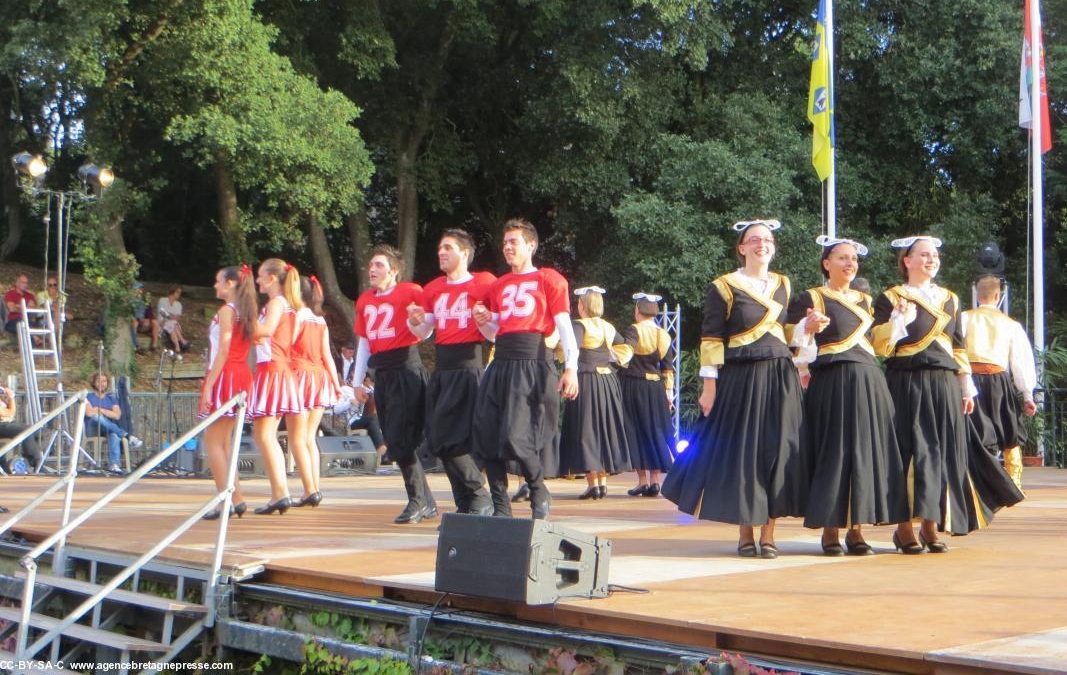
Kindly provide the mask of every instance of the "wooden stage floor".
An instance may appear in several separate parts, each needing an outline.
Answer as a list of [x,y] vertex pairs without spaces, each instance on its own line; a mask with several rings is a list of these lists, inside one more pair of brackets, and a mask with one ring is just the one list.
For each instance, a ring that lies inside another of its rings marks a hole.
[[[584,480],[551,481],[553,522],[611,539],[610,583],[650,590],[650,594],[617,593],[606,599],[562,601],[552,608],[458,599],[452,604],[506,614],[518,619],[684,644],[710,651],[738,651],[888,672],[929,673],[1067,673],[1067,470],[1027,468],[1024,481],[1028,498],[1016,507],[1000,512],[991,527],[966,537],[949,538],[949,554],[905,556],[893,552],[890,527],[866,528],[867,540],[877,549],[877,556],[830,558],[821,555],[818,531],[804,529],[798,520],[781,520],[775,535],[782,555],[776,560],[738,558],[735,527],[692,520],[663,499],[626,497],[634,475],[616,476],[605,501],[578,501]],[[324,503],[318,508],[294,509],[287,514],[231,519],[226,565],[263,564],[267,582],[363,596],[432,601],[438,520],[400,527],[391,521],[405,504],[399,475],[323,478]],[[147,478],[90,521],[72,541],[125,552],[141,552],[212,493],[210,480]],[[206,564],[216,529],[205,521],[167,550],[169,559]],[[16,511],[46,484],[46,478],[13,476],[0,479],[1,503]],[[17,530],[33,540],[50,531],[58,516],[58,500]],[[116,478],[81,477],[76,496],[81,505],[115,485]],[[243,481],[250,507],[266,502],[266,480]],[[429,478],[441,506],[451,505],[446,477],[437,473]],[[298,479],[289,483],[298,495]]]

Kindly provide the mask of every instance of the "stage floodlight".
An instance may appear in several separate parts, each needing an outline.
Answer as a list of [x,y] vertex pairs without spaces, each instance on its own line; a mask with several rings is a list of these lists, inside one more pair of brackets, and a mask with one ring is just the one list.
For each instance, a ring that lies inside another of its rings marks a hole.
[[105,189],[111,186],[115,178],[114,172],[110,168],[102,167],[90,163],[86,164],[79,168],[78,173],[79,177],[85,185],[91,188],[96,188]]
[[23,151],[15,155],[11,158],[12,164],[17,173],[27,176],[34,179],[39,179],[48,171],[48,167],[43,158],[39,155],[33,155],[28,152]]
[[1004,256],[995,242],[986,242],[981,248],[976,256],[977,267],[976,274],[976,279],[984,276],[991,275],[1000,278],[1004,278],[1004,271],[1005,263]]

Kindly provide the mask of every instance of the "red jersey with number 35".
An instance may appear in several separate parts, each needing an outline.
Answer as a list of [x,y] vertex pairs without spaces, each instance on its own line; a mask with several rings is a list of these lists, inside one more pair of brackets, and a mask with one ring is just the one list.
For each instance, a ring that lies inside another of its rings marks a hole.
[[410,331],[407,320],[408,315],[407,308],[411,303],[422,304],[423,287],[409,282],[401,282],[381,296],[374,288],[361,294],[355,303],[356,313],[354,328],[355,335],[368,339],[371,354],[407,347],[418,343],[419,339]]
[[568,283],[564,277],[552,268],[540,268],[528,273],[508,273],[498,279],[492,286],[487,305],[490,310],[499,314],[497,335],[522,332],[536,332],[548,337],[555,329],[554,316],[561,313],[570,314],[570,304]]
[[472,316],[472,311],[476,303],[480,301],[487,304],[487,297],[496,277],[489,272],[473,272],[470,279],[457,283],[449,283],[445,275],[428,283],[424,290],[422,306],[428,316],[432,315],[436,333],[435,340],[437,345],[472,343],[480,343],[485,341]]

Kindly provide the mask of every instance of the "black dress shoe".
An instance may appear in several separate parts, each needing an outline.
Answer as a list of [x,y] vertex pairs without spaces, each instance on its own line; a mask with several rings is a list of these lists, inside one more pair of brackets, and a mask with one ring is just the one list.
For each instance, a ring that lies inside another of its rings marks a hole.
[[[241,518],[247,510],[247,506],[244,501],[239,504],[231,506],[230,511],[231,516],[236,514],[238,518]],[[212,521],[219,519],[221,516],[221,509],[218,508],[206,514],[202,518],[203,520]]]
[[322,493],[317,491],[305,497],[303,497],[291,505],[294,507],[301,507],[306,506],[317,507],[321,502],[323,497]]
[[651,483],[648,487],[643,496],[648,497],[658,497],[660,493],[660,483]]
[[439,512],[435,504],[424,508],[422,514],[422,519],[432,519],[438,517]]
[[530,493],[529,484],[523,483],[515,494],[510,500],[514,503],[530,501]]
[[647,484],[641,484],[627,491],[628,496],[643,496],[647,494],[649,487]]
[[538,504],[532,505],[532,518],[536,520],[549,520],[550,502],[547,500]]
[[944,542],[939,540],[927,540],[921,531],[919,534],[919,541],[921,546],[925,546],[931,553],[946,553],[949,549],[948,545]]
[[254,513],[260,515],[269,515],[276,511],[281,515],[285,513],[290,508],[292,504],[290,497],[286,496],[274,502],[269,502],[265,506],[254,509]]
[[592,499],[595,500],[600,498],[600,494],[598,486],[591,486],[583,493],[577,498],[580,500],[588,500]]
[[923,546],[916,542],[906,543],[908,544],[903,543],[897,532],[894,532],[892,538],[895,548],[899,550],[906,555],[914,555],[921,554],[925,550]]
[[9,511],[9,509],[5,506],[0,505],[0,513],[8,513]]
[[741,542],[739,541],[737,549],[738,554],[740,557],[751,558],[757,557],[757,549],[754,541],[746,542]]
[[416,524],[423,520],[425,511],[425,507],[420,507],[414,502],[409,502],[405,508],[394,520],[394,524]]
[[605,484],[598,486],[599,499],[604,499],[607,495],[607,488]]
[[760,557],[766,559],[777,559],[779,552],[775,544],[771,542],[766,543],[760,542]]
[[825,556],[836,557],[844,555],[844,550],[842,546],[839,542],[833,542],[828,544],[824,542],[822,544],[822,549]]
[[874,550],[867,542],[862,539],[853,542],[846,534],[845,543],[848,555],[865,556],[874,554]]

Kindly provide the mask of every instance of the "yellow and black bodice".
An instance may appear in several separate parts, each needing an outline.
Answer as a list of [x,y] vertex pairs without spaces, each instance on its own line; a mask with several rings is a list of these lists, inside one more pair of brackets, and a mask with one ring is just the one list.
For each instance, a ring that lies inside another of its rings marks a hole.
[[816,368],[842,362],[874,363],[874,349],[870,340],[870,331],[874,321],[872,313],[872,297],[853,289],[844,293],[825,287],[810,288],[795,300],[790,308],[789,319],[793,325],[805,318],[808,308],[830,317],[830,322],[824,330],[814,335],[818,355],[809,367]]
[[[904,286],[895,286],[882,293],[876,300],[874,306],[875,325],[872,331],[872,343],[877,354],[887,357],[885,362],[886,368],[905,369],[940,368],[967,375],[971,372],[962,331],[958,297],[946,289],[939,289],[940,298],[935,300],[927,295]],[[894,342],[892,338],[893,327],[892,312],[903,298],[916,306],[916,319],[906,326],[907,334]]]
[[791,338],[792,327],[787,325],[787,310],[790,298],[790,281],[783,275],[771,273],[764,285],[757,281],[750,281],[737,271],[715,279],[706,289],[702,329],[701,366],[720,366],[725,363],[763,360],[775,358],[790,358],[791,354],[787,345]]
[[625,366],[632,355],[632,350],[618,334],[613,326],[599,317],[577,319],[573,323],[575,338],[579,348],[578,372],[595,372],[607,374],[612,372],[611,364],[615,362]]
[[626,326],[622,333],[622,339],[631,347],[633,354],[628,367],[619,372],[620,376],[655,381],[664,381],[667,390],[673,390],[675,352],[671,338],[667,331],[655,324],[652,319]]

